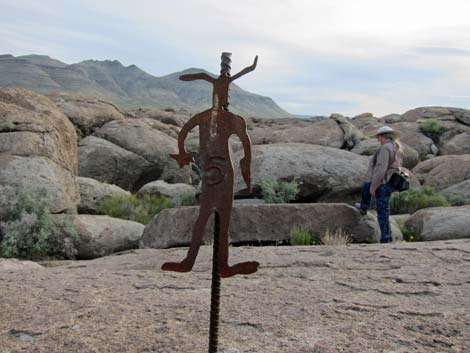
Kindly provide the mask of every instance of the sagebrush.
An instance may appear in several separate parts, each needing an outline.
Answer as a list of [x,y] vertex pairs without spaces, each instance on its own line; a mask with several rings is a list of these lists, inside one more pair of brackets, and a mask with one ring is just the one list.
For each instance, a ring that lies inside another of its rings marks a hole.
[[437,142],[438,141],[440,136],[447,130],[445,126],[443,126],[441,122],[439,120],[435,119],[429,119],[419,122],[419,128],[423,134],[424,134],[430,138],[435,142]]
[[158,212],[166,208],[172,207],[172,202],[166,197],[146,194],[141,197],[134,195],[116,195],[100,200],[97,205],[99,213],[107,215],[111,217],[134,221],[144,224],[148,224]]
[[[69,240],[61,236],[61,232],[54,222],[50,212],[51,208],[51,201],[45,189],[20,189],[12,187],[2,187],[0,198],[0,256],[10,258],[16,258],[34,260],[39,260],[51,258],[73,258],[74,254],[69,245]],[[75,234],[73,228],[69,233],[72,238]]]
[[261,196],[263,200],[267,203],[275,203],[273,204],[287,203],[296,199],[299,192],[299,182],[296,180],[290,181],[286,181],[266,180],[261,183]]
[[425,187],[416,188],[403,192],[393,194],[391,198],[391,214],[403,214],[407,213],[410,214],[424,208],[433,207],[450,207],[449,203],[443,195],[434,192],[432,188],[428,186],[423,186]]

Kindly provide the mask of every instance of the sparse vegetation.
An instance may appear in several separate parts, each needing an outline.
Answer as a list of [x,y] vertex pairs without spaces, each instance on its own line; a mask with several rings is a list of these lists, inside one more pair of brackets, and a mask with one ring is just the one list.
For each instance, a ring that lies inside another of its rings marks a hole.
[[[3,187],[0,196],[0,256],[10,258],[17,258],[33,260],[40,260],[60,257],[73,258],[74,254],[70,252],[68,246],[63,242],[66,240],[61,238],[59,229],[55,224],[50,213],[50,199],[44,189],[32,189],[22,190],[11,187]],[[74,235],[73,227],[69,234]]]
[[280,181],[266,180],[261,183],[261,197],[268,203],[273,203],[277,204],[282,203],[287,203],[291,201],[296,199],[299,192],[299,184],[297,180],[290,181]]
[[340,228],[336,229],[335,231],[331,231],[327,227],[327,229],[324,235],[321,240],[322,244],[325,245],[344,245],[348,244],[352,242],[352,237]]
[[106,198],[98,202],[98,211],[109,216],[138,222],[144,224],[148,224],[157,213],[166,208],[172,207],[171,201],[167,198],[163,196],[156,196],[147,194],[141,197],[137,197],[136,195],[114,195],[108,198]]
[[412,229],[408,227],[405,226],[401,228],[401,231],[403,236],[403,240],[407,242],[412,242],[416,241],[414,233]]
[[434,193],[431,187],[424,186],[419,188],[411,189],[407,191],[393,194],[391,200],[391,214],[410,214],[415,212],[420,209],[431,207],[450,207],[449,203],[443,195],[436,193]]
[[446,200],[453,206],[462,206],[466,204],[466,201],[464,197],[460,195],[445,195]]
[[427,119],[427,120],[421,121],[419,124],[419,128],[423,134],[424,134],[430,138],[435,142],[437,142],[438,141],[440,136],[447,130],[438,119]]
[[191,206],[196,205],[196,195],[192,192],[186,192],[177,196],[173,202],[174,206]]
[[16,125],[12,122],[8,121],[6,122],[0,123],[0,132],[9,132],[14,131]]
[[312,245],[315,243],[314,238],[310,231],[301,228],[296,226],[295,226],[291,229],[290,234],[290,245],[297,246],[301,246]]

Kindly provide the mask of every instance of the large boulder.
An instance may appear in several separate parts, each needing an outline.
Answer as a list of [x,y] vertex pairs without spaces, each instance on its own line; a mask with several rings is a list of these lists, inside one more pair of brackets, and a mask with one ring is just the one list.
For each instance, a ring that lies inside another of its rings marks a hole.
[[460,134],[456,135],[446,142],[443,145],[440,151],[442,155],[465,154],[470,154],[470,132],[460,133]]
[[78,149],[79,153],[79,176],[92,178],[104,183],[114,184],[126,190],[134,189],[134,185],[141,185],[140,179],[144,171],[151,170],[151,166],[149,162],[142,157],[132,152],[118,146],[104,139],[93,136],[88,136],[80,141]]
[[419,163],[413,170],[413,172],[419,180],[422,185],[430,186],[439,191],[464,181],[470,178],[470,155],[449,155],[445,156],[439,156]]
[[[301,183],[299,196],[301,200],[315,201],[342,202],[355,198],[360,190],[366,173],[369,158],[343,150],[315,145],[288,143],[290,144],[276,144],[253,146],[252,153],[252,185],[258,186],[265,180],[297,180]],[[239,169],[236,167],[235,190],[240,191],[246,188]],[[235,161],[241,160],[244,153],[240,151],[235,154]],[[238,162],[233,164],[238,167]]]
[[141,223],[104,216],[94,215],[54,215],[55,222],[62,230],[63,236],[72,239],[77,259],[92,259],[108,255],[117,252],[137,248],[145,227]]
[[91,178],[81,177],[77,177],[76,179],[78,183],[80,192],[80,203],[78,207],[78,212],[88,214],[99,214],[98,203],[103,200],[112,196],[117,195],[131,195],[128,191],[124,190],[117,186],[100,182],[96,180]]
[[420,210],[415,213],[405,222],[405,226],[411,230],[416,240],[423,241],[444,240],[466,238],[470,238],[470,206],[463,206],[459,207],[440,207],[424,209]]
[[470,125],[470,111],[465,109],[449,107],[419,107],[406,112],[402,117],[402,121],[413,122],[417,122],[418,120],[429,119],[434,119],[442,121],[453,121],[457,120],[464,124]]
[[165,196],[174,200],[183,194],[187,194],[196,195],[196,188],[190,185],[181,183],[171,184],[167,183],[161,179],[156,181],[152,182],[145,185],[136,193],[140,196],[147,194],[158,196]]
[[138,108],[140,109],[126,111],[126,116],[130,118],[139,119],[151,119],[162,122],[162,123],[178,127],[182,127],[186,122],[190,116],[189,112],[185,111],[176,111],[170,108],[162,110],[155,108]]
[[[333,231],[341,229],[351,236],[354,242],[376,243],[380,238],[380,231],[376,219],[373,215],[361,216],[354,207],[344,204],[320,204],[279,204],[235,205],[231,213],[230,234],[231,243],[271,242],[281,242],[289,240],[291,229],[295,226],[312,232],[321,238],[327,230]],[[181,207],[162,210],[145,229],[141,243],[141,247],[152,248],[166,248],[180,246],[187,246],[191,240],[193,225],[199,214],[199,207]],[[205,243],[211,242],[213,231],[213,217],[211,217],[206,228]],[[400,240],[402,236],[399,230],[395,228],[395,238]]]
[[78,188],[74,180],[77,170],[77,137],[72,124],[62,112],[46,97],[27,90],[15,88],[1,88],[0,93],[0,115],[2,119],[0,126],[0,185],[12,185],[20,188],[31,187],[46,188],[53,200],[52,212],[74,211],[79,200]]
[[470,179],[464,181],[457,184],[451,186],[441,191],[441,195],[442,194],[453,204],[470,205]]
[[391,127],[398,132],[400,141],[409,146],[413,149],[418,152],[420,159],[421,160],[425,159],[427,155],[433,154],[435,155],[439,152],[433,140],[422,133],[420,129],[418,124],[414,122],[397,122],[399,123],[390,124]]
[[300,143],[321,145],[336,148],[342,148],[344,141],[344,133],[336,121],[332,119],[310,119],[306,120],[298,119],[276,119],[270,120],[256,119],[254,126],[249,128],[249,134],[253,144],[255,145],[279,143]]
[[330,119],[335,121],[344,133],[344,142],[342,148],[350,150],[357,146],[361,141],[366,139],[367,137],[353,124],[349,118],[345,117],[340,114],[331,114]]
[[124,119],[124,115],[111,103],[95,98],[82,96],[77,93],[67,92],[56,92],[49,94],[49,96],[57,106],[70,120],[74,125],[80,137],[88,136],[95,130],[111,120],[120,120]]
[[136,191],[141,187],[147,183],[159,179],[174,183],[180,182],[191,184],[193,174],[190,167],[180,168],[176,162],[169,155],[178,153],[177,140],[171,137],[157,129],[152,127],[152,124],[144,119],[128,119],[121,121],[113,121],[106,124],[95,132],[93,136],[104,139],[118,146],[143,158],[150,166],[136,172],[140,174],[139,179],[132,185],[131,190]]
[[21,261],[17,259],[8,259],[0,258],[0,273],[10,272],[23,271],[29,272],[32,271],[37,271],[37,270],[41,271],[45,270],[45,268],[37,263],[32,261]]

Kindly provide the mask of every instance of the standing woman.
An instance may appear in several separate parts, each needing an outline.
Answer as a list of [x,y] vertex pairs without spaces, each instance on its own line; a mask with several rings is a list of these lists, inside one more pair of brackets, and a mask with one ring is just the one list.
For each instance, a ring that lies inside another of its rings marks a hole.
[[393,241],[389,218],[390,214],[390,200],[394,187],[391,185],[390,180],[394,172],[398,172],[401,164],[396,141],[396,132],[389,126],[380,127],[375,136],[379,142],[380,146],[369,163],[367,174],[362,189],[361,202],[355,205],[364,216],[370,207],[372,197],[376,198],[377,217],[381,232],[380,243],[388,243]]

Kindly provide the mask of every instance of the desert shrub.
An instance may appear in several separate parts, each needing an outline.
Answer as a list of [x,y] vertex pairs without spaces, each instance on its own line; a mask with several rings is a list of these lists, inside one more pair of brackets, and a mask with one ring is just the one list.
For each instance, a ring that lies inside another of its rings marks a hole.
[[295,226],[291,229],[290,234],[290,245],[296,246],[305,245],[313,245],[314,243],[314,238],[311,233],[310,231],[301,228],[296,226]]
[[435,119],[426,119],[428,120],[421,121],[419,124],[419,128],[421,132],[436,142],[439,138],[446,130],[446,129],[439,120]]
[[184,192],[176,197],[173,202],[174,206],[191,206],[196,205],[196,197],[195,193],[191,192]]
[[280,181],[266,180],[261,183],[261,197],[268,203],[273,203],[277,204],[282,203],[287,203],[290,201],[295,200],[299,191],[299,184],[297,180],[290,181]]
[[450,205],[455,206],[462,206],[466,204],[466,201],[464,197],[460,195],[455,195],[445,195],[446,200],[448,201]]
[[167,197],[161,196],[156,196],[147,194],[141,197],[137,197],[136,195],[116,195],[100,200],[97,205],[99,213],[114,217],[138,222],[144,224],[148,224],[157,213],[164,209],[172,206],[171,202]]
[[352,237],[340,228],[335,230],[336,231],[331,231],[328,227],[324,235],[321,240],[321,241],[323,245],[344,245],[348,244],[352,242]]
[[0,123],[0,132],[10,132],[15,130],[16,125],[12,122],[8,121],[9,122],[4,122]]
[[407,242],[412,242],[416,241],[414,233],[412,229],[408,227],[405,226],[401,228],[401,231],[403,236],[403,240]]
[[[55,224],[50,213],[50,200],[45,189],[18,189],[11,187],[3,187],[0,197],[0,256],[9,258],[13,257],[22,259],[39,260],[49,258],[61,258],[66,257],[70,258],[74,255],[67,251],[68,247],[61,236],[59,230]],[[75,234],[72,230],[69,234]]]
[[413,213],[420,209],[431,207],[449,207],[450,205],[444,196],[440,194],[434,193],[431,187],[423,186],[425,187],[416,188],[403,192],[393,194],[391,200],[391,214],[398,214]]

